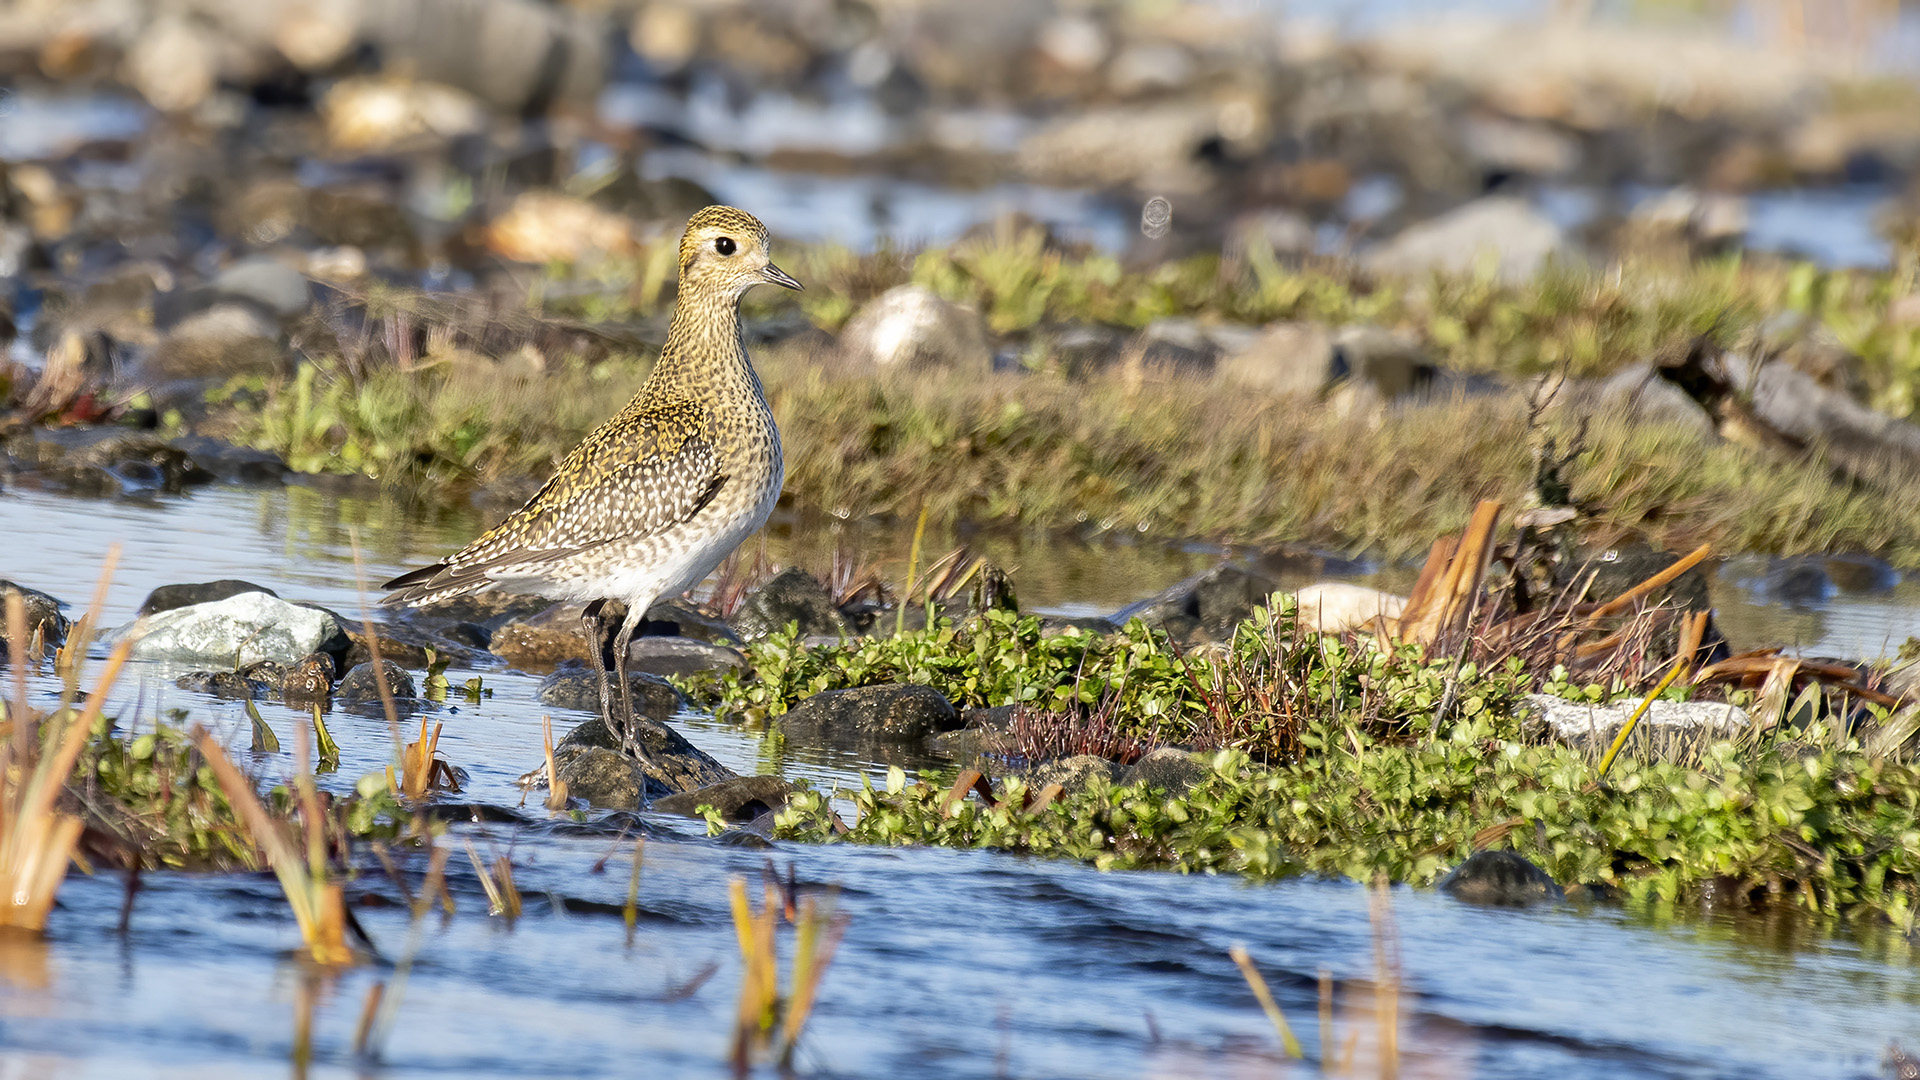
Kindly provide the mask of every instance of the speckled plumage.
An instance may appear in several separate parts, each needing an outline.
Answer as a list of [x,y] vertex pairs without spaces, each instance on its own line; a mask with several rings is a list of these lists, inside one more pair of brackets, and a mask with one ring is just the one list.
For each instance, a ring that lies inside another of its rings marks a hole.
[[[448,559],[390,580],[388,604],[419,604],[498,587],[576,601],[622,600],[629,608],[613,651],[623,689],[625,643],[654,599],[679,593],[703,580],[733,548],[762,525],[777,499],[784,472],[779,436],[745,346],[738,315],[739,298],[756,283],[800,287],[767,259],[767,230],[757,219],[737,209],[715,206],[695,213],[680,242],[678,302],[663,353],[644,386],[627,406],[588,435],[525,506]],[[597,603],[588,612],[588,630],[597,635]]]

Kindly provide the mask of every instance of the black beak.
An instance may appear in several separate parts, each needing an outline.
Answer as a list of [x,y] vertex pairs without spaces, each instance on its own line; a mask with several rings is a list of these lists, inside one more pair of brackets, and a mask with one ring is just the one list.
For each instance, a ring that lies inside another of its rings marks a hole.
[[759,272],[765,281],[797,291],[802,291],[803,287],[799,282],[773,264],[769,263]]

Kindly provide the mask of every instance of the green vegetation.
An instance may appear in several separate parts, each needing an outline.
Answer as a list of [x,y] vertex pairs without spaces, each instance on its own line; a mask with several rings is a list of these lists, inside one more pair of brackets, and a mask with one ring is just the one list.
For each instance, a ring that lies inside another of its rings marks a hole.
[[1533,690],[1600,702],[1645,691],[1622,683],[1592,684],[1558,666],[1542,672],[1522,655],[1425,656],[1417,645],[1378,650],[1365,642],[1304,632],[1285,605],[1242,622],[1230,643],[1184,653],[1137,621],[1110,639],[1077,632],[1044,637],[1036,620],[1002,613],[884,640],[808,648],[781,634],[750,647],[751,675],[694,688],[742,718],[766,719],[819,690],[892,682],[932,684],[960,705],[1025,704],[1010,736],[1017,751],[1038,759],[1088,747],[1090,728],[1111,746],[1173,743],[1215,753],[1209,777],[1181,795],[1097,781],[1029,813],[1021,780],[1012,780],[996,805],[951,804],[944,784],[893,779],[884,790],[853,793],[859,816],[844,838],[833,835],[824,795],[801,795],[781,819],[782,835],[805,839],[999,848],[1086,860],[1105,867],[1279,875],[1303,871],[1428,884],[1479,847],[1511,847],[1560,880],[1640,902],[1675,902],[1714,888],[1729,897],[1773,898],[1829,915],[1869,909],[1909,926],[1920,891],[1920,773],[1903,756],[1862,749],[1872,735],[1837,736],[1817,723],[1795,733],[1761,707],[1756,729],[1732,741],[1675,741],[1640,731],[1603,782],[1597,768],[1601,747],[1558,744],[1520,713],[1520,697]]
[[[912,279],[979,307],[1032,371],[977,378],[938,372],[883,376],[834,369],[802,343],[759,349],[758,362],[787,443],[788,493],[814,511],[911,516],[1057,529],[1088,521],[1165,536],[1200,536],[1242,542],[1304,541],[1403,556],[1461,524],[1479,497],[1518,503],[1533,485],[1532,446],[1549,436],[1566,447],[1582,428],[1572,409],[1552,408],[1534,424],[1519,393],[1346,413],[1205,383],[1072,371],[1051,350],[1048,327],[1077,320],[1131,328],[1172,314],[1249,323],[1288,319],[1395,326],[1418,334],[1445,367],[1519,380],[1555,369],[1586,377],[1680,349],[1703,333],[1733,347],[1755,346],[1768,315],[1801,312],[1860,356],[1853,377],[1876,405],[1898,416],[1911,411],[1920,370],[1920,327],[1893,321],[1888,303],[1913,288],[1914,268],[1868,275],[1735,259],[1694,265],[1650,262],[1616,274],[1559,272],[1517,290],[1472,277],[1405,285],[1367,282],[1334,265],[1286,269],[1254,253],[1234,266],[1209,255],[1134,272],[1104,256],[1062,254],[1027,231],[914,255],[857,256],[821,247],[791,254],[796,271],[816,286],[798,299],[750,297],[749,316],[774,316],[791,303],[828,330],[884,288]],[[222,391],[211,429],[284,454],[297,470],[360,473],[441,493],[475,484],[497,490],[537,478],[639,385],[646,356],[547,358],[544,372],[449,347],[407,368],[322,357],[285,382],[239,381]],[[1801,457],[1705,439],[1689,428],[1595,417],[1565,477],[1595,532],[1762,551],[1861,550],[1920,567],[1920,478],[1890,462],[1853,463],[1845,481],[1817,450]],[[631,318],[655,306],[620,307],[621,293],[573,281],[566,292],[594,297],[594,318]]]
[[895,778],[883,789],[854,793],[859,816],[843,837],[828,828],[823,794],[798,795],[779,819],[778,835],[809,840],[995,848],[1083,859],[1105,868],[1153,868],[1272,877],[1301,871],[1428,884],[1479,847],[1507,847],[1536,862],[1561,882],[1651,905],[1695,899],[1709,888],[1724,899],[1769,899],[1828,915],[1877,912],[1910,931],[1920,896],[1920,774],[1910,764],[1871,757],[1852,744],[1839,749],[1806,741],[1713,745],[1694,763],[1621,761],[1601,786],[1589,754],[1516,738],[1496,719],[1456,724],[1440,737],[1400,745],[1340,726],[1316,724],[1303,736],[1308,753],[1293,763],[1267,768],[1232,750],[1218,753],[1210,775],[1184,795],[1097,780],[1031,813],[1019,809],[1024,791],[1016,780],[993,808],[971,800],[949,805],[944,787]]

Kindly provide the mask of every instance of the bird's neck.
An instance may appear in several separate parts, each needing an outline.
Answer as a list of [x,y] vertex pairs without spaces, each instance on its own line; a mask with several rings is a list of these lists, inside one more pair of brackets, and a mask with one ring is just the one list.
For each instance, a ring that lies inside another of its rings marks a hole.
[[739,297],[696,290],[681,293],[660,358],[640,395],[649,401],[691,397],[728,402],[744,392],[756,398],[761,394],[760,384],[747,355],[738,308]]

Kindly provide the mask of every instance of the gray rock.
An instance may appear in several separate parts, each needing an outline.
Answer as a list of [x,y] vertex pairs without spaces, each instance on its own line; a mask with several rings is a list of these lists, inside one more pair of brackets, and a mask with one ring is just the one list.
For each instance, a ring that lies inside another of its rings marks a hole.
[[826,691],[803,700],[779,720],[788,737],[835,741],[917,742],[938,731],[950,730],[961,726],[957,712],[940,691],[928,686],[906,685],[882,685]]
[[[1588,745],[1611,741],[1640,702],[1636,698],[1599,706],[1573,702],[1551,695],[1535,693],[1524,698],[1523,710],[1545,723],[1558,739]],[[1638,722],[1638,727],[1650,733],[1700,733],[1711,736],[1731,736],[1752,727],[1752,720],[1745,710],[1727,703],[1654,701]]]
[[0,656],[4,656],[5,642],[7,631],[4,598],[8,592],[17,592],[22,596],[25,618],[25,632],[30,639],[37,631],[42,634],[45,646],[50,650],[64,643],[71,624],[60,611],[65,604],[49,594],[23,586],[8,580],[0,579]]
[[1052,783],[1060,783],[1065,790],[1072,791],[1090,786],[1101,779],[1111,784],[1121,776],[1121,766],[1107,759],[1092,755],[1077,755],[1041,764],[1032,769],[1027,778],[1027,790],[1036,792]]
[[1197,161],[1202,146],[1220,137],[1221,109],[1206,102],[1179,102],[1152,106],[1080,110],[1041,126],[1022,141],[1016,153],[1016,164],[1027,177],[1046,183],[1114,189],[1131,186],[1178,195],[1202,191],[1210,185],[1211,177]]
[[114,633],[116,638],[134,640],[133,658],[233,668],[268,659],[292,663],[313,652],[338,652],[346,648],[349,640],[331,613],[298,605],[258,592],[247,592],[214,602],[197,604],[143,616]]
[[1164,789],[1171,795],[1182,794],[1212,774],[1211,764],[1200,755],[1174,747],[1160,747],[1143,756],[1126,770],[1119,781],[1122,785],[1145,784],[1150,787]]
[[211,603],[249,592],[260,593],[270,597],[278,596],[273,590],[240,579],[224,579],[202,583],[163,585],[151,591],[138,609],[138,614],[143,616],[204,603]]
[[[540,703],[553,707],[599,713],[601,707],[599,689],[594,683],[594,674],[590,669],[568,665],[542,680],[538,693]],[[629,684],[635,709],[649,720],[663,724],[687,704],[676,688],[659,676],[629,671]],[[607,676],[609,688],[614,686],[614,677],[610,671]],[[616,710],[619,704],[617,693],[614,699]]]
[[1727,369],[1736,389],[1749,393],[1753,411],[1762,422],[1791,439],[1824,445],[1844,460],[1869,460],[1893,456],[1920,462],[1920,425],[1879,413],[1857,402],[1844,393],[1825,388],[1815,377],[1779,361],[1753,366],[1728,357]]
[[1715,437],[1715,426],[1711,417],[1703,407],[1676,384],[1662,377],[1653,365],[1643,362],[1628,365],[1602,381],[1592,391],[1594,403],[1601,409],[1647,421],[1690,429],[1704,439]]
[[[370,661],[353,666],[339,681],[335,694],[341,704],[347,706],[383,703],[378,684],[375,665]],[[417,690],[409,673],[393,660],[383,660],[381,670],[385,675],[390,695],[396,702],[418,698]]]
[[727,621],[713,616],[682,600],[675,599],[658,601],[649,608],[645,616],[644,633],[649,636],[677,637],[723,645],[738,645],[743,639]]
[[1071,324],[1047,329],[1036,334],[1036,339],[1052,368],[1069,377],[1084,377],[1106,370],[1119,362],[1123,357],[1128,336],[1125,332],[1108,326],[1093,324]]
[[1374,249],[1363,261],[1373,273],[1415,278],[1437,271],[1452,274],[1474,274],[1486,268],[1503,284],[1521,284],[1533,278],[1550,260],[1574,257],[1575,248],[1562,229],[1522,199],[1499,195],[1485,197],[1430,220],[1411,226]]
[[850,363],[890,370],[945,369],[963,373],[983,374],[991,368],[993,358],[985,324],[977,312],[945,300],[925,287],[904,284],[890,290],[870,302],[849,321],[841,335],[841,353]]
[[825,586],[809,573],[795,566],[783,571],[747,596],[733,618],[734,625],[746,639],[760,638],[784,629],[788,623],[797,623],[801,636],[823,635],[837,638],[849,633],[844,618],[834,606]]
[[763,814],[777,811],[783,807],[795,786],[777,777],[763,775],[730,779],[689,792],[676,793],[655,801],[652,808],[661,812],[697,817],[699,805],[708,805],[719,811],[726,821],[749,823]]
[[745,655],[738,649],[689,638],[648,636],[636,639],[629,650],[629,673],[639,672],[668,678],[728,671],[744,672],[748,667]]
[[1544,870],[1525,858],[1511,851],[1477,851],[1442,879],[1435,888],[1464,902],[1486,905],[1522,907],[1563,898],[1564,891]]
[[307,279],[299,270],[271,256],[260,255],[240,259],[220,271],[210,282],[210,288],[222,297],[252,304],[280,319],[289,319],[307,311],[312,300]]

